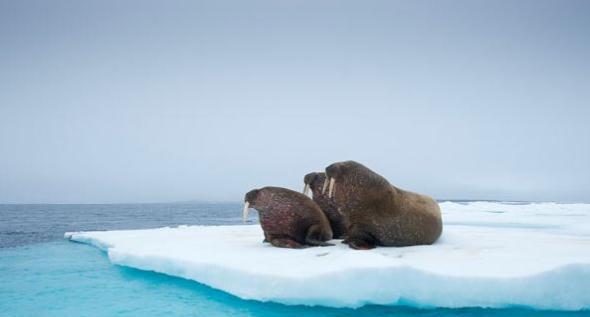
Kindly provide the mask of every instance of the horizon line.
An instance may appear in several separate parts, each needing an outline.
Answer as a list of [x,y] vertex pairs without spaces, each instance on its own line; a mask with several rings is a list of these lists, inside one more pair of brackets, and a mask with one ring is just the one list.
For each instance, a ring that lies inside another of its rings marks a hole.
[[[0,205],[145,205],[154,204],[152,205],[161,204],[242,204],[243,202],[236,200],[183,200],[181,201],[166,201],[144,202],[52,202],[54,203],[46,202],[0,202]],[[455,202],[459,203],[464,202],[486,202],[509,203],[551,203],[574,204],[589,204],[590,202],[584,201],[568,201],[546,200],[514,200],[492,199],[484,199],[446,198],[444,199],[435,199],[437,203],[448,202]]]

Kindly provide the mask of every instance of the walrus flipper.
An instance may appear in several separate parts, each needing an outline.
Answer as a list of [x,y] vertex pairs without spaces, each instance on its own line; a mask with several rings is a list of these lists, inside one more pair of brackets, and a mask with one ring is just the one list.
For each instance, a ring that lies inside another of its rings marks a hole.
[[270,240],[271,245],[282,248],[289,248],[298,249],[305,248],[305,246],[296,241],[289,237],[272,237]]
[[368,242],[364,240],[360,239],[349,239],[348,241],[348,245],[352,248],[358,250],[367,250],[372,249],[376,247],[376,245]]
[[348,237],[346,239],[344,243],[348,244],[352,248],[358,250],[365,250],[372,249],[376,247],[377,243],[376,239],[369,233],[365,231],[363,231],[360,227],[355,225],[349,229],[348,233]]
[[332,232],[324,232],[320,226],[315,224],[308,229],[305,239],[305,243],[312,246],[334,246],[334,244],[327,243],[326,240],[330,240],[332,237]]
[[306,244],[308,244],[312,246],[333,246],[335,245],[324,241],[321,241],[313,239],[306,239]]
[[264,238],[262,242],[265,243],[270,243],[270,240],[267,233],[265,231],[264,233]]

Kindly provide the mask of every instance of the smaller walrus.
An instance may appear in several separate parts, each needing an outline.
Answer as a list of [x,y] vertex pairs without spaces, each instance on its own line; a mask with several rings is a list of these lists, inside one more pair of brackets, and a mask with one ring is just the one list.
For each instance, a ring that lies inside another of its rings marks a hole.
[[442,220],[439,206],[435,200],[428,196],[406,191],[391,185],[385,178],[359,163],[352,161],[346,161],[332,164],[326,168],[330,197],[333,197],[338,209],[344,216],[347,226],[347,238],[344,242],[354,249],[370,249],[376,246],[407,246],[431,244],[437,240],[442,232]]
[[247,219],[249,208],[255,208],[259,213],[260,223],[264,232],[265,241],[270,242],[273,246],[287,248],[302,248],[306,245],[319,246],[332,246],[327,241],[332,239],[333,234],[328,220],[318,205],[308,197],[296,191],[278,187],[266,187],[252,190],[245,195],[245,204],[243,213],[244,221]]
[[304,195],[308,194],[309,190],[311,190],[313,197],[313,201],[316,202],[327,217],[330,223],[334,239],[343,239],[346,235],[346,226],[342,214],[338,211],[333,198],[329,197],[330,193],[326,193],[327,179],[325,173],[321,172],[312,172],[304,176],[304,182],[305,186],[303,191]]

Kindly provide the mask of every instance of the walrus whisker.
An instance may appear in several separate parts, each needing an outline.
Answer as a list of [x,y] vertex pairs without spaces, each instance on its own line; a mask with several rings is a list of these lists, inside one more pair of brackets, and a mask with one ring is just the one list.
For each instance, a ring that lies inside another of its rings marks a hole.
[[326,177],[322,188],[322,194],[325,194],[325,192],[328,186],[329,180],[330,179]]
[[303,194],[307,196],[309,192],[310,186],[309,188],[309,184],[305,184],[303,192]]
[[243,213],[243,222],[246,223],[248,217],[249,211],[249,207],[250,203],[246,201],[244,206]]
[[335,183],[335,179],[333,178],[331,178],[329,184],[328,197],[331,198],[332,198],[334,190]]

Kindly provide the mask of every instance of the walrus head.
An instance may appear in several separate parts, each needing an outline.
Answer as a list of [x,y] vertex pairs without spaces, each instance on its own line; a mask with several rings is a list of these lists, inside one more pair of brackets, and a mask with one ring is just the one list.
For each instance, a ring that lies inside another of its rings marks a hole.
[[321,191],[326,178],[326,177],[325,173],[321,172],[313,172],[304,176],[304,182],[305,186],[304,187],[303,194],[308,195],[310,190],[315,194],[313,195],[315,195]]
[[325,184],[327,184],[330,197],[332,197],[335,191],[336,186],[340,187],[339,192],[345,193],[349,196],[355,193],[360,194],[363,192],[376,194],[375,189],[390,188],[391,186],[387,180],[381,176],[360,163],[353,161],[345,161],[331,164],[326,169],[326,180]]
[[259,189],[255,189],[246,193],[244,200],[245,203],[243,211],[243,222],[245,223],[248,217],[249,212],[249,208],[255,208],[256,206],[256,202],[258,195],[260,191]]
[[337,162],[330,165],[325,169],[326,173],[326,174],[330,179],[332,178],[339,177],[343,175],[351,168],[360,165],[360,164],[354,161],[346,161],[342,162]]
[[342,177],[346,175],[348,171],[350,165],[354,165],[359,164],[353,161],[346,161],[344,162],[340,162],[334,163],[328,166],[325,170],[325,178],[322,193],[325,193],[328,189],[328,197],[332,198],[334,194],[337,181],[342,179]]
[[363,165],[354,161],[345,161],[341,162],[337,162],[330,165],[325,169],[326,179],[324,183],[324,193],[328,189],[328,197],[333,198],[337,184],[346,185],[343,183],[348,183],[349,186],[351,180],[357,187],[366,182],[366,174],[368,173],[375,174],[373,172]]

